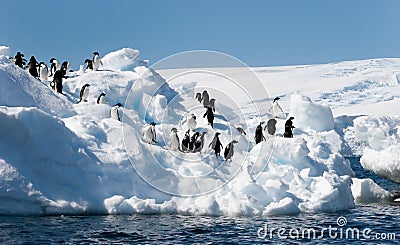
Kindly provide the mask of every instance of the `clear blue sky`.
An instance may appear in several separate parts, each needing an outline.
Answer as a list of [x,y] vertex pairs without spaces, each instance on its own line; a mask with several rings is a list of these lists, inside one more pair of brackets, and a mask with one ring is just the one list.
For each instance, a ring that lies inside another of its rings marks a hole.
[[32,54],[40,61],[48,62],[52,56],[61,61],[68,60],[76,70],[85,58],[92,58],[92,51],[99,51],[101,56],[109,52],[125,47],[129,47],[140,50],[143,59],[149,59],[153,63],[169,55],[179,52],[196,49],[208,49],[223,52],[236,57],[251,66],[267,66],[324,63],[347,60],[387,57],[400,57],[400,1],[396,0],[304,0],[223,1],[213,0],[190,1],[114,0],[70,0],[66,1],[50,0],[0,0],[1,11],[0,18],[0,45],[9,46],[13,55],[18,51],[23,52],[28,59]]

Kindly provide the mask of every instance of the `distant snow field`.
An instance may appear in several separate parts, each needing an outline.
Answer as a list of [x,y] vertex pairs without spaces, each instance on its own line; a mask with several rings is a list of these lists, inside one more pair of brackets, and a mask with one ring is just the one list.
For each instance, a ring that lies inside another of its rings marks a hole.
[[[117,214],[148,213],[176,213],[194,215],[218,215],[239,216],[293,214],[304,212],[334,212],[353,208],[357,202],[390,202],[390,194],[369,179],[356,179],[346,156],[361,156],[361,166],[395,182],[400,183],[400,114],[400,59],[378,59],[303,66],[252,68],[241,67],[155,70],[144,66],[138,50],[126,48],[105,55],[98,71],[85,70],[83,66],[63,81],[65,95],[58,94],[49,87],[50,81],[40,81],[32,77],[28,72],[10,63],[8,47],[0,46],[0,198],[0,215]],[[177,128],[179,140],[183,139],[188,129],[184,121],[191,113],[196,116],[196,132],[204,133],[204,146],[200,152],[183,152],[170,150],[171,128]],[[272,117],[270,109],[274,97],[280,97],[279,103],[284,111],[277,120],[275,137],[262,130],[266,139],[257,145],[254,141],[254,133],[260,122],[266,122]],[[215,99],[215,116],[213,129],[202,115],[207,111],[194,97],[205,90]],[[149,144],[142,134],[151,121],[156,123],[156,144]],[[220,139],[223,147],[220,158],[208,147],[216,132],[221,132]],[[286,120],[294,116],[294,138],[283,138]],[[226,146],[233,140],[237,141],[232,161],[225,161],[223,157]],[[91,84],[88,102],[78,102],[81,88],[86,83]],[[122,122],[110,117],[111,107],[118,103],[124,105],[118,109]],[[105,92],[105,104],[97,104],[97,97]],[[236,127],[244,128],[246,135],[240,133]]]

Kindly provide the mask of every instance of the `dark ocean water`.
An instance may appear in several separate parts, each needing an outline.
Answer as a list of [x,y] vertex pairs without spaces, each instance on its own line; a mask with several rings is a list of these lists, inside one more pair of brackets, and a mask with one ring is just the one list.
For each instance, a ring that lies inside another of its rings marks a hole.
[[[349,243],[359,244],[363,243],[384,244],[400,244],[400,206],[393,203],[384,204],[369,204],[357,205],[355,209],[343,212],[324,214],[302,214],[294,216],[254,217],[214,217],[171,215],[119,215],[97,216],[65,216],[29,217],[0,217],[0,244],[6,244],[116,244],[190,244],[195,243],[208,244],[235,244],[272,243],[297,244],[303,243],[318,244]],[[394,190],[400,187],[361,168],[358,158],[351,159],[357,178],[371,178],[384,188],[388,190]]]

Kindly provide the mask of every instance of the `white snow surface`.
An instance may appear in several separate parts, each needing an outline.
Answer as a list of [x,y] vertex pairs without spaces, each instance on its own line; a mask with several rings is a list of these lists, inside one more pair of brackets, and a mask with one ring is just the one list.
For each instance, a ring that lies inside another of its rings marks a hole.
[[[138,62],[139,50],[123,49],[104,56],[102,60],[104,67],[99,71],[73,71],[63,84],[65,96],[53,92],[47,83],[43,83],[31,77],[27,71],[13,65],[3,55],[0,61],[0,187],[0,215],[119,214],[146,213],[175,213],[193,215],[263,216],[307,212],[334,212],[353,208],[356,202],[375,201],[387,198],[387,194],[369,180],[358,180],[343,156],[344,145],[354,149],[350,136],[356,135],[365,152],[362,161],[366,167],[371,162],[380,166],[379,156],[389,153],[388,161],[397,158],[397,162],[385,163],[395,171],[399,165],[395,147],[399,147],[397,129],[399,105],[398,71],[400,67],[400,59],[381,59],[308,66],[260,68],[253,69],[270,95],[259,93],[250,98],[244,96],[223,78],[213,77],[206,79],[197,74],[172,80],[168,79],[184,70],[170,70],[158,71],[141,66],[131,69]],[[171,127],[177,127],[180,140],[185,132],[181,122],[191,112],[197,116],[197,131],[206,131],[204,148],[201,153],[185,153],[167,150]],[[255,146],[253,138],[256,125],[272,116],[267,112],[275,96],[281,97],[280,102],[287,116],[294,115],[294,139],[282,138],[286,117],[277,119],[277,137],[266,135],[266,140]],[[233,139],[238,141],[232,162],[219,161],[208,146],[216,131],[221,133],[220,139],[224,147]],[[194,94],[207,88],[211,83],[215,89],[209,91],[211,98],[216,98],[216,116],[213,129],[202,116],[206,110],[194,98]],[[146,143],[141,133],[143,128],[153,120],[156,124],[158,143],[151,145]],[[87,83],[91,85],[88,101],[77,104],[81,87]],[[110,118],[110,108],[119,102],[125,105],[119,109],[122,122]],[[241,74],[242,68],[215,68],[211,70],[231,74]],[[106,104],[95,104],[101,92],[106,93]],[[333,115],[371,115],[364,117],[337,117],[333,125]],[[240,125],[248,134],[241,136],[235,128]],[[260,114],[254,109],[254,101],[258,106]],[[381,133],[380,127],[387,124]]]

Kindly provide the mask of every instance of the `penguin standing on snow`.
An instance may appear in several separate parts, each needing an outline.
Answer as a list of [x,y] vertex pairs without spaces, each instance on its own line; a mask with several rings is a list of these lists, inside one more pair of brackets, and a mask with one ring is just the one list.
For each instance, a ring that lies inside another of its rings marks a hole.
[[85,64],[87,65],[86,69],[88,69],[93,70],[93,61],[89,59],[85,59]]
[[264,131],[266,127],[267,128],[267,132],[271,135],[274,135],[276,131],[276,128],[277,120],[273,118],[271,120],[270,118],[267,122],[267,124],[264,129]]
[[232,160],[232,157],[234,153],[234,144],[238,143],[238,141],[234,140],[230,142],[226,147],[224,153],[225,161]]
[[14,58],[15,63],[13,63],[21,68],[24,68],[25,66],[25,64],[27,60],[24,57],[23,59],[24,55],[20,52],[17,52],[17,53]]
[[97,99],[97,104],[105,104],[105,96],[106,94],[105,93],[101,93]]
[[281,107],[278,103],[279,97],[275,97],[277,98],[274,98],[272,106],[269,109],[270,114],[272,110],[272,113],[273,117],[278,118],[279,118],[281,113],[283,113],[283,109]]
[[29,72],[34,78],[39,79],[39,75],[38,72],[37,67],[39,67],[39,63],[36,60],[34,56],[31,56],[30,60],[28,64],[28,70]]
[[89,89],[90,85],[89,84],[85,84],[81,89],[80,94],[80,99],[78,103],[79,103],[83,100],[85,102],[87,102],[87,100],[89,93]]
[[255,140],[256,144],[260,143],[263,140],[265,140],[265,138],[263,134],[263,129],[262,124],[264,124],[264,122],[260,122],[260,123],[257,127],[255,133]]
[[93,70],[97,71],[100,65],[104,65],[103,64],[99,56],[99,54],[97,51],[92,54],[94,55],[93,58],[92,62],[93,66]]
[[195,98],[200,104],[202,100],[202,97],[201,93],[196,93]]
[[189,150],[193,152],[193,151],[195,148],[195,144],[199,136],[199,132],[195,132],[190,138],[189,146]]
[[170,147],[171,150],[175,151],[180,150],[180,142],[179,138],[177,134],[178,131],[175,127],[171,129],[170,139],[169,143]]
[[60,69],[60,65],[57,59],[53,58],[51,58],[50,61],[51,64],[50,69],[50,75],[49,75],[50,77],[54,75],[56,71],[58,71]]
[[214,98],[210,100],[209,103],[209,107],[211,107],[214,113],[215,111],[215,102],[216,98],[215,100]]
[[157,143],[156,138],[156,132],[155,125],[157,125],[153,122],[152,122],[144,129],[143,133],[144,139],[145,137],[146,142],[150,144]]
[[111,118],[115,119],[116,120],[121,121],[118,110],[118,108],[122,106],[122,104],[120,103],[118,103],[112,107],[110,112],[111,116]]
[[64,70],[65,72],[65,76],[69,77],[67,76],[69,76],[70,68],[70,63],[68,61],[64,61],[61,66],[61,70]]
[[214,115],[213,111],[211,107],[207,107],[207,109],[204,115],[203,116],[204,119],[207,115],[208,124],[211,125],[212,129],[213,127]]
[[190,140],[190,128],[185,134],[181,144],[181,148],[183,152],[188,152],[189,148]]
[[205,89],[202,94],[202,102],[204,107],[209,107],[209,95],[207,91]]
[[48,79],[48,68],[46,64],[44,62],[40,62],[39,67],[39,75],[41,80],[43,81],[47,81]]
[[215,152],[216,157],[220,156],[221,148],[223,148],[223,146],[221,142],[220,141],[219,137],[220,133],[218,132],[216,132],[212,141],[209,145],[209,148],[213,149]]
[[201,132],[196,139],[195,143],[194,144],[194,148],[192,152],[201,152],[204,146],[204,137],[206,133],[207,132]]
[[65,71],[61,70],[58,70],[54,73],[53,80],[50,84],[54,91],[55,88],[57,92],[63,94],[62,92],[63,88],[62,81],[63,78],[68,78],[65,75]]
[[196,117],[194,114],[191,114],[186,117],[186,118],[182,123],[182,125],[185,125],[186,129],[192,130],[193,131],[195,130],[197,126]]
[[284,137],[287,138],[293,138],[293,131],[292,133],[293,128],[296,128],[293,125],[293,121],[291,121],[295,118],[294,117],[290,117],[285,123],[285,128]]
[[246,133],[242,127],[238,127],[236,128],[240,134],[245,135],[246,135]]

